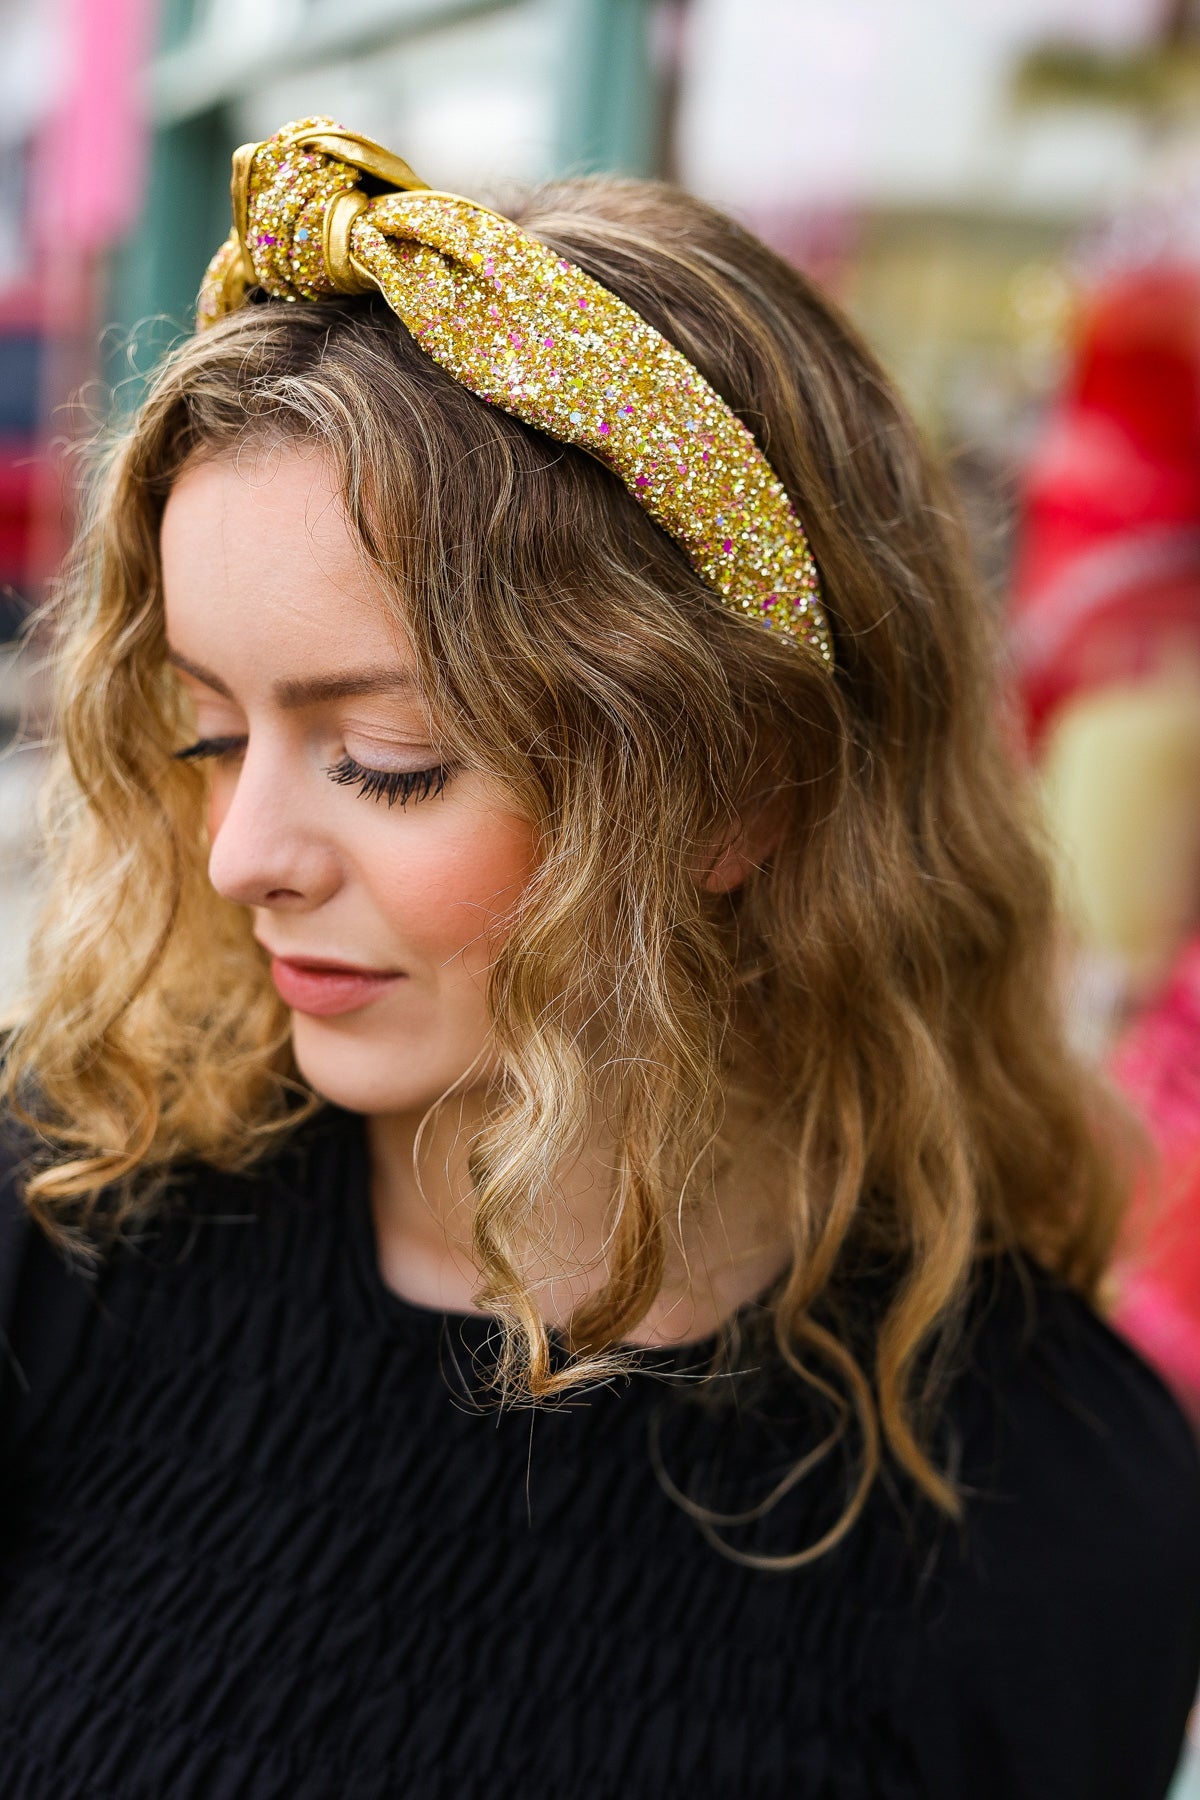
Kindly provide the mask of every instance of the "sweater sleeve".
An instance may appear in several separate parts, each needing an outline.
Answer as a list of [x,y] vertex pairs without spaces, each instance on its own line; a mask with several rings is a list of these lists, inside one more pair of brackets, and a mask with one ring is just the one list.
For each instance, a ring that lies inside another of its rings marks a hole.
[[1027,1327],[1015,1320],[1012,1299],[990,1320],[957,1401],[967,1505],[963,1527],[948,1547],[929,1597],[930,1616],[913,1671],[909,1724],[926,1796],[936,1800],[1164,1800],[1176,1766],[1200,1671],[1200,1456],[1193,1431],[1158,1378],[1079,1298],[1040,1275],[1030,1289]]

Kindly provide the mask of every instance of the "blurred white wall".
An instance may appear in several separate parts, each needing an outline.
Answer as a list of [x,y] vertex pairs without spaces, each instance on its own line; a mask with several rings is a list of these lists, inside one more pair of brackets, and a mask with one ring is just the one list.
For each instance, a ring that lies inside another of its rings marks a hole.
[[685,36],[678,146],[681,179],[722,206],[763,211],[787,205],[976,206],[1075,213],[1106,204],[1135,179],[1145,151],[1144,126],[1107,108],[1072,106],[1017,113],[1009,101],[1009,80],[1018,58],[1031,44],[1058,39],[1116,51],[1146,41],[1161,19],[1157,0],[837,0],[694,0]]

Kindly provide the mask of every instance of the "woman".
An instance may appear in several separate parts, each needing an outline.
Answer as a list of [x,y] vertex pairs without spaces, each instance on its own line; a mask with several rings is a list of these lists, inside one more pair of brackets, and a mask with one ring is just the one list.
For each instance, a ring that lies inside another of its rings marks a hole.
[[306,121],[235,157],[235,232],[205,281],[202,333],[172,357],[112,457],[62,594],[61,737],[52,882],[5,1074],[13,1140],[0,1713],[5,1795],[502,1796],[1161,1796],[1170,1779],[1200,1658],[1200,1477],[1190,1433],[1161,1386],[1093,1311],[1121,1207],[1097,1100],[1063,1046],[1052,985],[1050,888],[995,723],[990,645],[945,498],[877,367],[818,295],[734,225],[680,194],[628,182],[570,183],[529,198],[516,224],[420,186],[399,159],[322,121]]

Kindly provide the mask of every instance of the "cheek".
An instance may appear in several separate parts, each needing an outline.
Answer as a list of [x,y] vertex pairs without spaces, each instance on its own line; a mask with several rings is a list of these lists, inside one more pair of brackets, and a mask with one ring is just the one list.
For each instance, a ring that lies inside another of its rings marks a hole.
[[484,827],[474,821],[423,832],[420,841],[394,842],[374,865],[375,901],[399,938],[443,960],[458,956],[472,970],[483,969],[504,932],[504,919],[532,877],[536,864],[535,834],[529,824],[512,817],[491,818]]

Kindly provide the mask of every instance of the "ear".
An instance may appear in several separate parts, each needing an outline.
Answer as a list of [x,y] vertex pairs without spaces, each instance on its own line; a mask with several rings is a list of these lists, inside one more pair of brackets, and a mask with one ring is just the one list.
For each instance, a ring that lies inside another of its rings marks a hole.
[[700,878],[702,888],[711,893],[728,893],[741,886],[752,870],[761,866],[777,847],[783,835],[786,822],[784,807],[779,800],[773,798],[755,804],[744,813],[734,832],[719,849],[714,859]]

